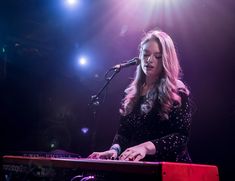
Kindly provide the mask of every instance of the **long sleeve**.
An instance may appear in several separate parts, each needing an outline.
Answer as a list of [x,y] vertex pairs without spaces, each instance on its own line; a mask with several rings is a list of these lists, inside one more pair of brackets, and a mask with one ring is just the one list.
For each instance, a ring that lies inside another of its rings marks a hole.
[[184,151],[187,146],[191,124],[191,110],[188,96],[184,94],[181,94],[182,102],[180,107],[173,108],[172,112],[169,115],[169,122],[170,120],[169,129],[170,133],[160,138],[152,140],[150,141],[155,145],[156,151],[155,157],[162,159],[167,158],[173,158],[177,161],[181,159],[176,157],[178,156],[179,157],[183,156]]
[[127,148],[149,141],[153,143],[156,149],[156,153],[153,155],[146,155],[150,158],[146,160],[159,161],[169,161],[190,162],[191,160],[187,150],[187,146],[191,124],[191,109],[189,101],[189,96],[181,92],[180,91],[181,101],[181,105],[177,106],[177,105],[174,106],[169,114],[169,119],[165,120],[161,120],[159,114],[159,105],[157,102],[152,109],[148,114],[141,114],[140,107],[143,100],[144,102],[144,96],[140,99],[133,112],[127,116],[121,117],[119,127],[112,144],[119,144],[122,152]]
[[128,119],[129,119],[129,116],[121,116],[120,121],[120,123],[117,133],[116,133],[112,143],[113,145],[118,143],[121,148],[121,152],[125,150],[130,142],[133,128]]

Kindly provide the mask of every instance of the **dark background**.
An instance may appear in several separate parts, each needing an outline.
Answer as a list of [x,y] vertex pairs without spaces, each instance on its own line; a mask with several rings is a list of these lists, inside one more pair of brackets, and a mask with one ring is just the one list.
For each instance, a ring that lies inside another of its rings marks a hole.
[[[124,90],[133,76],[134,67],[122,70],[109,85],[103,102],[97,109],[96,119],[94,121],[92,113],[88,106],[91,96],[97,93],[104,83],[104,74],[109,68],[118,63],[132,58],[138,55],[138,44],[144,32],[155,28],[159,28],[171,35],[176,45],[184,74],[183,79],[190,88],[195,105],[191,138],[189,148],[194,163],[214,164],[219,167],[221,180],[229,180],[233,177],[235,132],[235,87],[234,83],[235,71],[235,4],[233,0],[187,0],[161,1],[141,0],[81,0],[77,7],[69,8],[64,5],[62,0],[9,0],[0,2],[0,98],[1,144],[0,148],[1,156],[19,151],[50,151],[56,149],[60,149],[79,154],[85,157],[93,151],[101,151],[109,148],[118,125],[118,111]],[[80,67],[77,63],[77,58],[81,55],[87,55],[89,63],[86,67]],[[91,129],[84,135],[80,129],[85,126]],[[95,133],[95,139],[91,138]]]

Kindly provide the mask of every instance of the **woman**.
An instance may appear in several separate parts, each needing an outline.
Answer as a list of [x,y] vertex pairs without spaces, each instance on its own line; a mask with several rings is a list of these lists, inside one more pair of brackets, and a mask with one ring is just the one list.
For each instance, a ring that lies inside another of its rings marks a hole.
[[126,95],[123,101],[120,111],[121,114],[120,125],[113,141],[113,144],[109,150],[102,152],[93,152],[88,158],[115,159],[133,161],[145,160],[152,161],[163,161],[192,162],[187,150],[187,146],[191,122],[191,110],[189,102],[189,91],[182,81],[179,80],[181,71],[174,44],[170,36],[163,32],[156,30],[148,33],[144,36],[140,44],[140,52],[139,56],[141,63],[137,66],[136,75],[133,81],[125,91]]

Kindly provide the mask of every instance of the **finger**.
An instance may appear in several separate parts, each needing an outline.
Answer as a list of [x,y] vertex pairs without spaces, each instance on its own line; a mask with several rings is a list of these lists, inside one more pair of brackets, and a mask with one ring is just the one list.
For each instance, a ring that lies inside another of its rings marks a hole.
[[135,158],[139,155],[141,154],[137,152],[133,152],[133,153],[129,155],[126,159],[126,160],[130,160],[131,161],[135,160]]
[[127,158],[128,158],[130,154],[131,154],[133,153],[129,150],[127,151],[126,151],[120,155],[119,159],[122,160],[127,160]]
[[134,150],[127,148],[129,149],[126,149],[121,155],[125,154],[124,155],[126,156],[132,153],[133,151]]
[[111,160],[113,160],[117,159],[117,157],[118,155],[114,153],[113,155],[112,153]]
[[99,155],[100,160],[101,159],[112,159],[110,158],[114,155],[113,152],[107,151],[103,152]]
[[144,158],[143,157],[141,154],[140,154],[138,154],[133,161],[139,161]]
[[94,159],[96,158],[96,155],[94,154],[91,155],[87,158]]
[[95,159],[99,158],[99,154],[95,152],[91,154],[88,158]]
[[101,159],[109,159],[110,157],[110,156],[106,154],[102,154],[98,157]]
[[88,158],[92,158],[94,155],[94,153],[93,153],[89,155]]
[[126,156],[126,154],[124,153],[119,156],[119,160],[125,160]]
[[119,156],[119,160],[124,160],[128,155],[128,153],[126,151],[124,152]]

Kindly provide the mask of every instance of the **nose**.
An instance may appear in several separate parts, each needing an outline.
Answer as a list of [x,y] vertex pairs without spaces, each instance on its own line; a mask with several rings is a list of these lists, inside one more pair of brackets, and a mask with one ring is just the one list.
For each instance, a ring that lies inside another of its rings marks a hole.
[[147,63],[151,63],[152,61],[152,55],[150,55],[147,59]]

